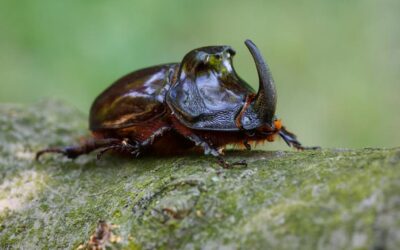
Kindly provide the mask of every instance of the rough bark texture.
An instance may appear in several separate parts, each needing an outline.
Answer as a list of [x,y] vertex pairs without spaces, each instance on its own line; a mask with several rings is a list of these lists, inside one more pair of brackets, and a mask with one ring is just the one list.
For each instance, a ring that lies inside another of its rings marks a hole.
[[110,247],[129,249],[199,249],[400,249],[400,149],[372,149],[350,150],[325,149],[320,151],[297,152],[291,151],[275,151],[229,152],[227,158],[231,161],[245,158],[250,166],[240,169],[221,169],[211,157],[197,156],[162,158],[122,159],[115,156],[106,156],[99,162],[94,155],[84,156],[72,161],[55,155],[45,156],[39,163],[33,160],[34,152],[49,145],[72,145],[79,137],[87,134],[86,117],[63,103],[52,101],[47,101],[32,106],[0,105],[0,248],[49,249],[83,247],[95,231],[100,219],[107,222],[113,234],[102,242]]

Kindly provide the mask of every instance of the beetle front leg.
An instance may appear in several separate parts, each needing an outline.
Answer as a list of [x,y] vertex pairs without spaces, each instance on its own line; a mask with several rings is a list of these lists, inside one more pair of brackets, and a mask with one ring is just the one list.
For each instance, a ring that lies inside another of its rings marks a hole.
[[297,139],[296,135],[290,132],[284,127],[283,127],[279,130],[279,134],[289,147],[293,147],[299,150],[314,150],[319,149],[321,148],[317,146],[311,147],[307,147],[302,145]]

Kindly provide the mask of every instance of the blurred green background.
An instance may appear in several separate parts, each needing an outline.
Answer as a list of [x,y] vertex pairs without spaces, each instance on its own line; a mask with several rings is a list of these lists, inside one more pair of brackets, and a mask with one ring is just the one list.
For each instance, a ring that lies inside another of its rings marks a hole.
[[[236,50],[235,67],[240,75],[255,87],[259,83],[252,58],[242,42],[247,38],[252,39],[259,47],[269,63],[277,85],[278,95],[278,114],[289,129],[297,133],[303,144],[327,147],[391,147],[400,145],[400,25],[400,0],[311,1],[96,1],[33,1],[0,1],[0,102],[24,103],[28,104],[50,97],[64,100],[86,113],[95,97],[112,82],[128,72],[151,65],[180,61],[186,52],[199,46],[225,44],[233,46]],[[269,148],[286,148],[283,142]]]

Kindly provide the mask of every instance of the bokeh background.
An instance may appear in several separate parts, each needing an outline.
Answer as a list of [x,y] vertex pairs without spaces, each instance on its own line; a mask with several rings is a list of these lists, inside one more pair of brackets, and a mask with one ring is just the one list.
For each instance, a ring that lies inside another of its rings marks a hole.
[[[331,147],[361,148],[366,147],[392,147],[400,145],[400,0],[310,1],[102,1],[44,1],[0,1],[0,102],[31,104],[46,98],[62,99],[87,114],[94,98],[113,81],[133,70],[156,64],[180,61],[186,52],[199,46],[225,44],[233,46],[236,50],[235,67],[240,75],[255,87],[258,83],[256,71],[252,59],[242,41],[250,37],[259,47],[269,63],[277,85],[278,95],[278,114],[292,131],[296,132],[304,144]],[[286,148],[282,141],[271,148]]]

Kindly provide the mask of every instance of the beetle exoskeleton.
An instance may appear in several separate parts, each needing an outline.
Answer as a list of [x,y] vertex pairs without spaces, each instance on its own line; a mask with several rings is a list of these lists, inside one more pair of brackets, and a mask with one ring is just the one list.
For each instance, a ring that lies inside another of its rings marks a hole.
[[219,162],[225,167],[230,166],[221,158],[223,148],[229,144],[241,144],[250,149],[250,142],[273,141],[277,134],[290,146],[300,149],[305,149],[292,133],[288,132],[275,115],[277,98],[274,82],[268,66],[255,44],[249,40],[244,41],[255,62],[259,79],[259,86],[257,92],[237,75],[231,62],[236,52],[229,46],[209,46],[196,49],[186,54],[181,63],[164,64],[135,71],[119,79],[96,98],[90,110],[89,126],[93,136],[80,145],[60,148],[48,148],[37,153],[37,158],[47,152],[60,153],[71,158],[99,149],[98,157],[108,150],[125,152],[136,156],[147,153],[168,154],[176,154],[198,149],[217,157]]

